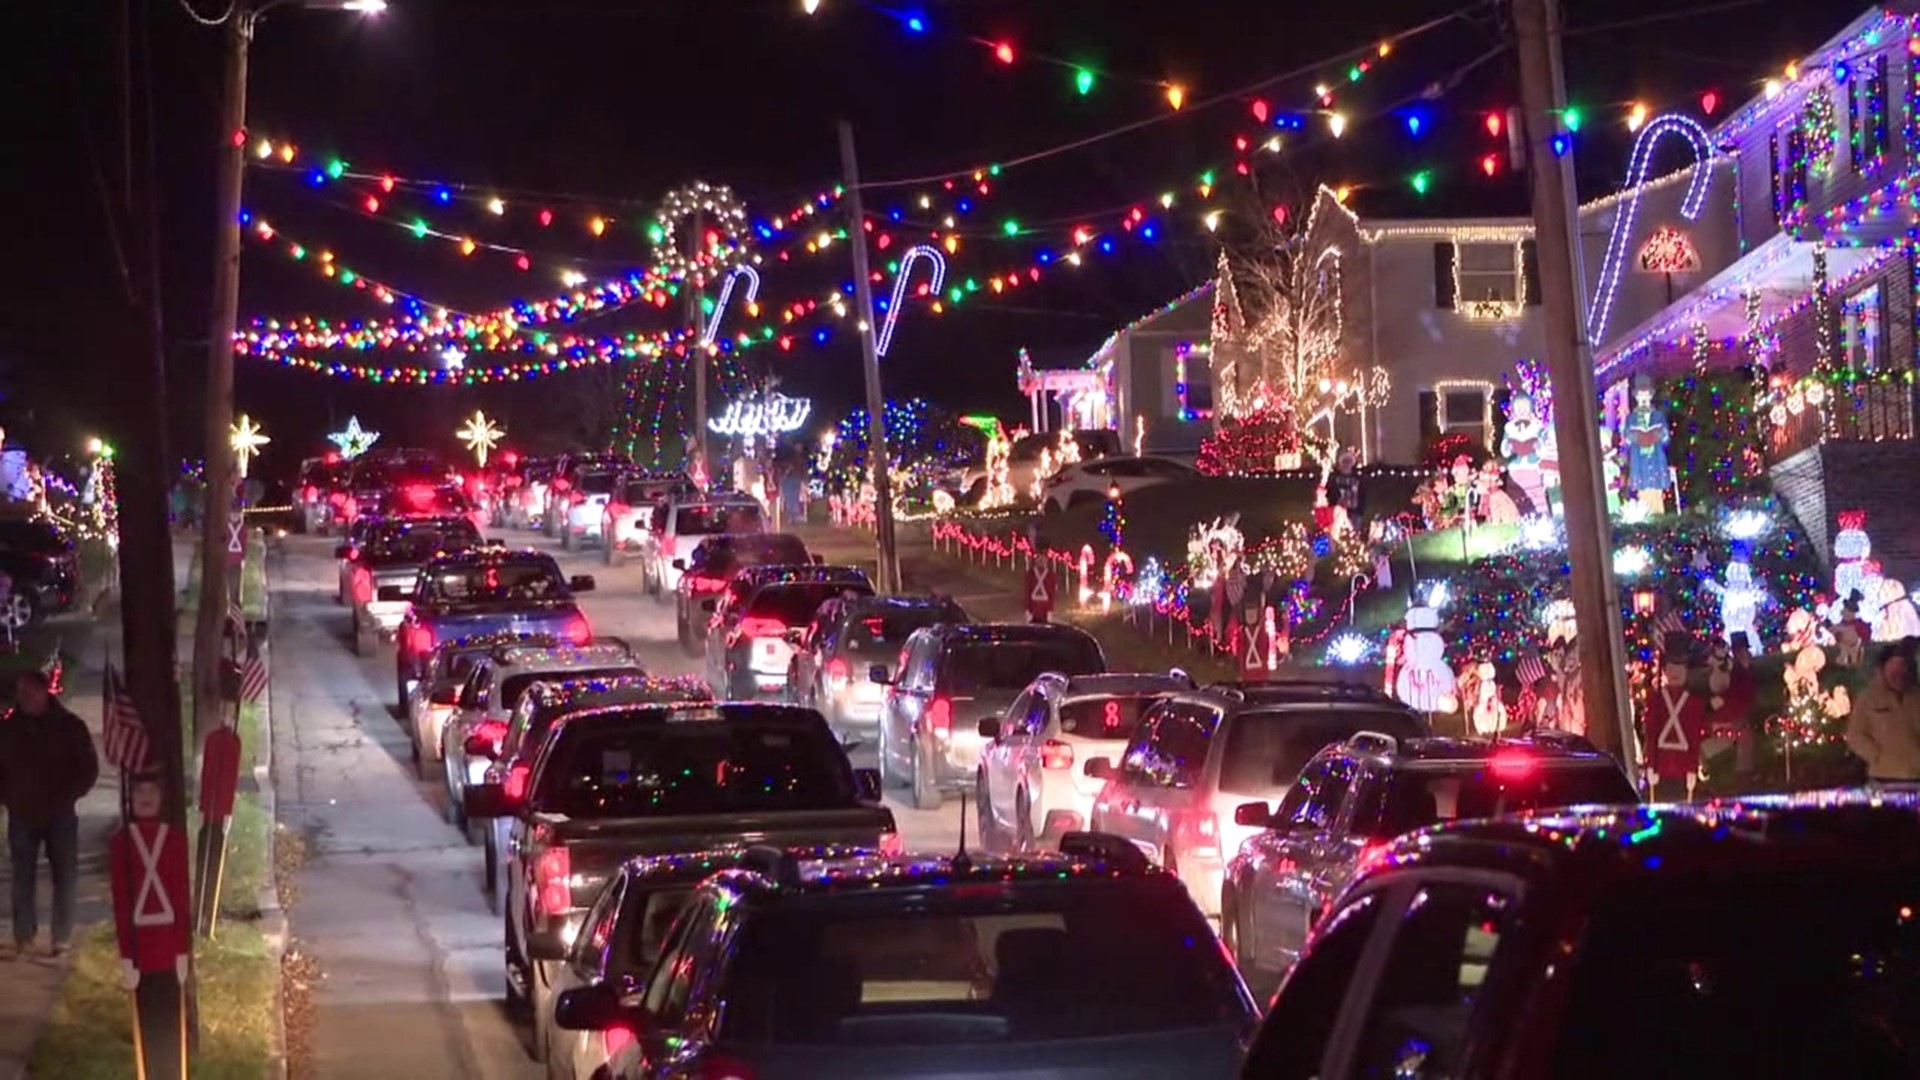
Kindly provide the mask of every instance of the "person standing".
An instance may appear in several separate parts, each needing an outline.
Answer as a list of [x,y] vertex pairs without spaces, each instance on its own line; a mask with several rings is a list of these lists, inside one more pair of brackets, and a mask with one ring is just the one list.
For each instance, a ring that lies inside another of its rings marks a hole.
[[1848,746],[1865,764],[1870,783],[1920,785],[1920,694],[1912,686],[1912,656],[1897,643],[1884,646],[1876,656],[1874,677],[1855,699],[1844,737]]
[[0,723],[0,797],[8,811],[8,837],[12,862],[12,915],[14,951],[22,954],[31,948],[37,935],[36,874],[41,851],[45,852],[52,880],[51,955],[65,954],[72,938],[78,865],[78,801],[90,791],[98,779],[99,763],[92,739],[83,721],[54,698],[46,674],[31,670],[16,677],[16,705]]

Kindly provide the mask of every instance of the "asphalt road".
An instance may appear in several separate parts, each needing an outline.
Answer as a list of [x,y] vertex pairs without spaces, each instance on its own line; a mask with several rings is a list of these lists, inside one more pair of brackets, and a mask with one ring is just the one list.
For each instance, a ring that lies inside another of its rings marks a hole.
[[[330,539],[289,536],[274,579],[274,774],[280,823],[305,838],[308,858],[295,877],[290,922],[297,947],[317,961],[323,977],[313,993],[309,1056],[319,1076],[528,1077],[544,1075],[526,1055],[527,1032],[504,1008],[502,916],[489,912],[481,887],[482,855],[445,822],[441,785],[415,778],[408,739],[392,708],[392,657],[386,650],[365,659],[351,653],[347,610],[334,604],[337,576]],[[605,567],[599,551],[571,555],[528,533],[508,536],[554,551],[568,574],[593,573],[600,586],[581,601],[597,633],[625,638],[650,670],[663,674],[695,674],[700,664],[676,646],[672,605],[643,595],[637,566]],[[958,844],[961,807],[956,800],[938,812],[918,812],[890,800],[908,848],[950,851]],[[871,753],[855,749],[854,765],[872,765]]]

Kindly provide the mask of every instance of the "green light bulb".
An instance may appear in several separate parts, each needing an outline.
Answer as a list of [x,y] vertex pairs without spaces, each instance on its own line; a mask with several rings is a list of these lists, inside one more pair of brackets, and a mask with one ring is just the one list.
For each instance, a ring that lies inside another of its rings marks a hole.
[[1578,107],[1569,106],[1563,112],[1563,123],[1569,132],[1579,132],[1582,122],[1582,113]]
[[422,219],[415,219],[411,226],[411,230],[416,239],[422,239],[426,237],[428,229],[427,223]]
[[326,170],[329,177],[335,179],[339,179],[344,173],[346,166],[345,162],[337,158],[329,161]]
[[1430,188],[1432,177],[1430,172],[1424,170],[1413,175],[1410,179],[1411,186],[1416,193],[1423,196],[1427,194]]
[[1078,68],[1075,74],[1075,85],[1079,94],[1084,96],[1090,93],[1094,86],[1095,76],[1090,70],[1083,68]]
[[1017,236],[1020,231],[1020,227],[1017,221],[1013,219],[1009,219],[1004,222],[1002,227],[1004,234],[1010,237]]

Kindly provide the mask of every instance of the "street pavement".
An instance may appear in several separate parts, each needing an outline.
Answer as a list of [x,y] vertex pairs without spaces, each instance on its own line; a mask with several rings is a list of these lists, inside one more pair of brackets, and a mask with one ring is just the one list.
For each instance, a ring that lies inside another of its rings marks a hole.
[[[351,653],[347,610],[333,602],[338,582],[331,540],[290,536],[274,571],[274,774],[280,823],[306,840],[307,859],[295,876],[290,921],[295,947],[316,961],[323,976],[312,992],[311,1062],[319,1076],[526,1077],[542,1075],[525,1054],[527,1033],[504,1007],[502,916],[489,911],[482,889],[482,854],[445,821],[441,784],[415,777],[407,734],[393,712],[391,653],[360,659]],[[637,563],[605,567],[602,552],[565,553],[533,534],[506,532],[506,539],[551,550],[568,574],[593,574],[599,587],[580,599],[596,633],[626,639],[649,670],[663,675],[698,674],[700,663],[677,648],[672,603],[644,595]],[[961,804],[954,799],[941,811],[918,812],[889,800],[908,849],[953,851],[959,841]],[[934,580],[981,616],[1006,617],[991,586],[939,568],[929,553],[908,559],[907,588],[921,592]],[[832,561],[872,549],[866,534],[808,528],[807,539]],[[871,749],[854,749],[854,765],[871,766]]]

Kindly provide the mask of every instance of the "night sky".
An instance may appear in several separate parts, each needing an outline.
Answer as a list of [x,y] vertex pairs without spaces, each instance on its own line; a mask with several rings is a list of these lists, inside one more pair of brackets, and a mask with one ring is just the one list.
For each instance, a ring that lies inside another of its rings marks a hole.
[[[1004,161],[1152,117],[1142,129],[1004,172],[964,219],[954,279],[1027,265],[1040,247],[1061,249],[1076,222],[1108,230],[1135,204],[1160,226],[1153,244],[1132,236],[1076,272],[1060,268],[1008,298],[980,296],[941,317],[908,312],[885,370],[889,393],[1024,416],[1011,376],[1019,345],[1052,364],[1081,360],[1107,333],[1209,275],[1214,256],[1192,185],[1203,168],[1219,169],[1218,206],[1260,208],[1233,172],[1235,134],[1258,134],[1248,103],[1264,97],[1276,114],[1310,107],[1315,83],[1344,84],[1348,64],[1319,63],[1452,11],[1460,17],[1399,47],[1338,99],[1354,122],[1343,139],[1290,136],[1284,156],[1252,155],[1265,192],[1347,183],[1362,214],[1525,213],[1520,178],[1479,174],[1479,157],[1502,147],[1481,127],[1483,112],[1515,103],[1517,82],[1511,50],[1484,59],[1503,39],[1500,8],[1435,0],[1354,0],[1325,6],[1267,0],[925,0],[926,34],[905,29],[906,6],[826,0],[810,19],[795,0],[394,0],[378,19],[281,7],[264,19],[253,52],[249,131],[370,171],[499,187],[510,213],[395,194],[374,221],[358,210],[366,185],[312,185],[294,171],[250,170],[247,207],[361,272],[450,304],[481,308],[559,291],[559,269],[608,274],[646,262],[640,205],[694,178],[732,185],[755,213],[780,213],[837,181],[836,119],[856,124],[864,180],[924,176]],[[101,192],[114,189],[121,159],[119,0],[7,4],[9,149],[0,166],[10,221],[0,304],[0,422],[50,452],[102,425],[116,364],[102,328],[123,315]],[[1579,147],[1583,196],[1616,186],[1628,148],[1625,102],[1697,112],[1702,91],[1718,91],[1722,116],[1789,60],[1815,47],[1863,9],[1798,1],[1569,0],[1568,85],[1587,116]],[[219,79],[218,31],[192,24],[174,0],[132,2],[153,30],[163,280],[175,456],[193,454],[205,351]],[[501,390],[391,389],[280,370],[239,357],[238,402],[274,435],[270,468],[325,448],[320,436],[354,412],[393,443],[432,443],[449,449],[457,416],[478,406],[504,418],[517,440],[558,433],[591,376],[567,376]],[[244,244],[241,316],[310,314],[344,321],[390,311],[249,240]],[[829,343],[747,354],[820,403],[822,426],[858,398],[859,359],[849,325]],[[845,247],[764,268],[763,302],[817,296],[851,276]],[[390,223],[417,215],[448,231],[529,249],[533,266],[411,237]],[[870,191],[869,215],[911,205],[928,184]],[[1411,141],[1396,109],[1426,91],[1427,136]],[[1084,97],[1071,70],[1032,58],[1038,52],[1102,72]],[[662,315],[598,320],[595,332],[664,327]],[[1305,72],[1206,108],[1206,100],[1304,67]],[[1159,81],[1185,86],[1187,107],[1172,115]],[[597,210],[617,219],[597,240],[580,223]],[[1429,169],[1432,190],[1416,197],[1406,178]],[[1012,66],[974,38],[1013,44]],[[997,235],[1009,217],[1034,231],[1010,240]],[[537,204],[559,215],[547,230],[530,220]],[[225,0],[194,0],[203,14],[219,14]],[[1164,190],[1179,196],[1171,213],[1154,200]]]

